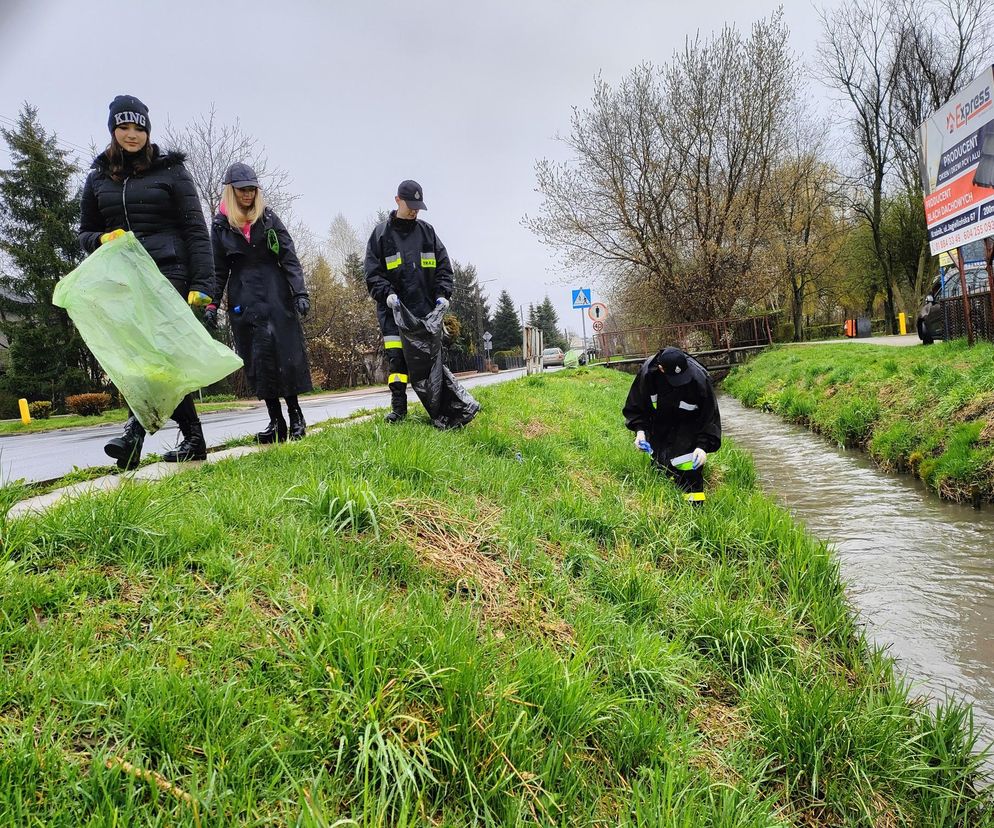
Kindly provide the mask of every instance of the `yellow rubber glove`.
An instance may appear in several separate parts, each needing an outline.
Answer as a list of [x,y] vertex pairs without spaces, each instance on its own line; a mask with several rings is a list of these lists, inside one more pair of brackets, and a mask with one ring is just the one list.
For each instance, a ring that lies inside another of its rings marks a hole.
[[198,291],[189,291],[187,299],[189,306],[205,306],[211,304],[212,301],[210,296]]
[[105,244],[123,236],[126,231],[120,228],[100,235],[100,243]]

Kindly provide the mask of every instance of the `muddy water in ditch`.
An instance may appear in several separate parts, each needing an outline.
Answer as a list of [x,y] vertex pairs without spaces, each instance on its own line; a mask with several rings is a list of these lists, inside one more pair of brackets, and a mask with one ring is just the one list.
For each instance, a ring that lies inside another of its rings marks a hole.
[[873,641],[889,647],[911,681],[935,697],[950,695],[974,702],[977,725],[984,727],[984,741],[994,741],[994,507],[982,511],[942,501],[910,477],[880,472],[861,453],[837,449],[824,439],[758,411],[748,409],[724,394],[720,404],[724,433],[753,455],[761,485],[817,536],[832,543],[838,551],[847,588]]

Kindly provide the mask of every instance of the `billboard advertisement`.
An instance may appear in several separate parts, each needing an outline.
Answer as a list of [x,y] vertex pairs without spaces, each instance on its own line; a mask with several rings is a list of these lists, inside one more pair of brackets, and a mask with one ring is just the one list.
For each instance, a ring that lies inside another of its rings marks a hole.
[[926,221],[931,252],[935,255],[994,234],[994,67],[988,66],[978,77],[929,117],[919,128],[920,159]]

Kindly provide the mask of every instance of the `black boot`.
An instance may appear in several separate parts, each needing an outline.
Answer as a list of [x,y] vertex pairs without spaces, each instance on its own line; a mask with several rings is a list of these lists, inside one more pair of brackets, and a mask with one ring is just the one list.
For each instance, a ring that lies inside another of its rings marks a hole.
[[283,416],[279,397],[264,399],[270,419],[269,424],[266,429],[256,434],[256,441],[261,444],[281,443],[286,442],[288,435],[286,422]]
[[184,439],[177,448],[167,452],[163,455],[164,462],[186,462],[207,459],[206,444],[200,420],[180,420],[178,424],[183,435]]
[[391,393],[391,410],[385,417],[386,422],[391,423],[397,423],[403,420],[407,414],[407,404],[406,383],[402,382],[394,382],[389,385]]
[[106,454],[115,459],[118,467],[123,470],[131,470],[137,468],[140,464],[140,457],[146,431],[135,417],[131,415],[126,422],[122,435],[108,441],[104,448]]
[[288,439],[288,430],[286,420],[280,415],[278,419],[271,419],[266,429],[256,434],[256,441],[261,444],[282,443]]
[[289,431],[288,438],[291,440],[298,440],[304,437],[306,433],[306,425],[303,414],[295,398],[287,398],[287,404],[289,423]]

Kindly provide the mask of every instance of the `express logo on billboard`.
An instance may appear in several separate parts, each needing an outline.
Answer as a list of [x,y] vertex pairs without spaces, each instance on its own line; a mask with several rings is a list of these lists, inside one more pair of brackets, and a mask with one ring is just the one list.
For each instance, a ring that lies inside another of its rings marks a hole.
[[992,99],[991,86],[986,86],[984,90],[965,102],[957,103],[947,118],[947,129],[951,133],[957,129],[966,125],[975,117],[992,106]]

